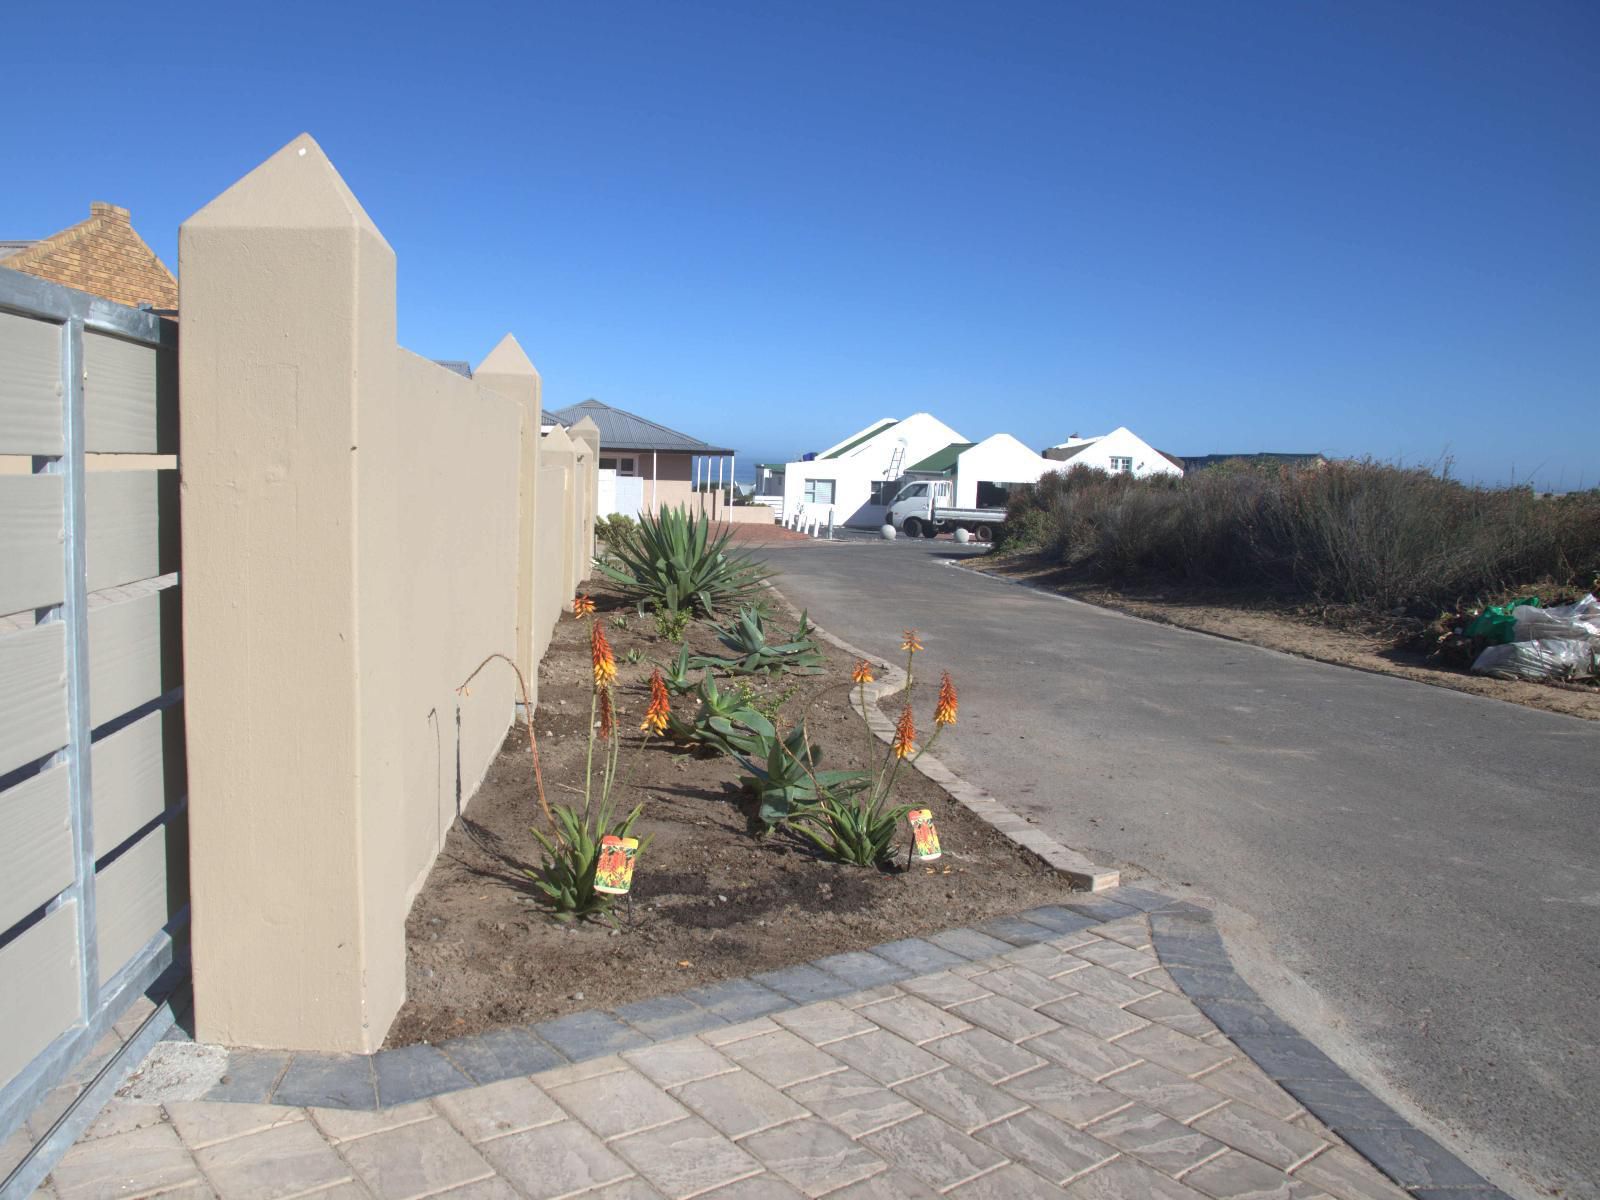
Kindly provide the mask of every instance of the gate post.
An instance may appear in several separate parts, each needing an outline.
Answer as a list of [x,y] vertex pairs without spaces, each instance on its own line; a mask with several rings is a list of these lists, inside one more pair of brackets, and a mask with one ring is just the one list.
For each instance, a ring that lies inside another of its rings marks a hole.
[[190,801],[195,1013],[202,1042],[368,1052],[378,1044],[404,997],[404,943],[376,868],[402,833],[383,810],[362,751],[357,573],[361,397],[391,396],[396,367],[394,254],[314,140],[303,134],[184,223],[180,232],[183,601]]

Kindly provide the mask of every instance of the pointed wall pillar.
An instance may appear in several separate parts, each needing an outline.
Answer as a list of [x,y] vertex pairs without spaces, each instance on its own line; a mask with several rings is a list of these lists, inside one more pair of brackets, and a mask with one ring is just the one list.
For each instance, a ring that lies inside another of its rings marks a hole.
[[597,514],[598,486],[598,463],[600,447],[600,435],[598,427],[590,417],[586,416],[570,428],[569,436],[583,447],[577,473],[578,513],[574,532],[577,540],[577,571],[579,583],[592,575]]

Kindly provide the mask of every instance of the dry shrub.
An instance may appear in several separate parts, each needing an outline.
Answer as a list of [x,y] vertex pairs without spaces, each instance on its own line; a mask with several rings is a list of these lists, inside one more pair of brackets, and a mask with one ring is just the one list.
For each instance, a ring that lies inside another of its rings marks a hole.
[[1500,593],[1521,583],[1548,580],[1559,586],[1587,586],[1600,568],[1600,490],[1542,499],[1529,489],[1473,487],[1427,470],[1356,461],[1306,468],[1227,464],[1185,477],[1158,476],[1139,480],[1084,468],[1047,475],[1036,484],[1013,490],[1002,540],[1005,549],[1037,551],[1106,582],[1168,581],[1249,591],[1286,598],[1428,615],[1465,599]]

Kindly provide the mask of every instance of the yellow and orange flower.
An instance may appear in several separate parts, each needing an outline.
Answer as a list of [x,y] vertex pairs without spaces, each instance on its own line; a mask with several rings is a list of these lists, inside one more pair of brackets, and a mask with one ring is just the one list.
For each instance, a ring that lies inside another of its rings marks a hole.
[[937,700],[934,718],[936,726],[950,725],[957,723],[958,695],[950,675],[947,670],[943,675]]
[[658,735],[665,734],[671,709],[669,694],[659,668],[653,671],[650,681],[650,702],[643,721],[640,726],[641,731]]
[[591,644],[594,683],[596,688],[601,689],[608,687],[615,681],[617,672],[614,654],[606,638],[602,624],[597,621],[592,625]]
[[869,660],[861,659],[856,662],[852,674],[852,681],[858,684],[865,684],[874,682],[874,677]]
[[918,632],[914,627],[903,630],[902,650],[913,653],[922,650],[923,646],[918,637]]
[[595,611],[595,604],[591,596],[585,594],[574,598],[572,606],[574,616],[581,617],[592,615]]
[[915,735],[914,719],[911,708],[908,703],[903,709],[897,722],[892,750],[896,758],[903,759],[915,752]]

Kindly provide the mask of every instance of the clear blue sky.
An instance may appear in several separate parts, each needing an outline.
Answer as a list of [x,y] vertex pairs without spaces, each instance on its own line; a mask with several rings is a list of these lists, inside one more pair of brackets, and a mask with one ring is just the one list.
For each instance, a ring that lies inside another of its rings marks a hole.
[[321,4],[30,4],[8,14],[0,237],[41,236],[82,218],[91,198],[130,206],[137,229],[174,266],[178,223],[303,129],[319,140],[399,254],[401,341],[427,356],[478,359],[509,328],[542,369],[549,408],[595,396],[760,458],[793,458],[879,416],[930,410],[972,438],[1006,430],[1037,446],[1125,424],[1175,454],[1276,448],[1429,462],[1449,453],[1467,478],[1600,485],[1600,4],[1359,1],[1355,3],[820,3],[392,4]]

